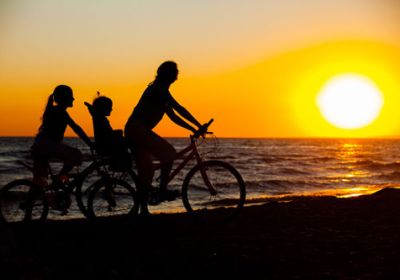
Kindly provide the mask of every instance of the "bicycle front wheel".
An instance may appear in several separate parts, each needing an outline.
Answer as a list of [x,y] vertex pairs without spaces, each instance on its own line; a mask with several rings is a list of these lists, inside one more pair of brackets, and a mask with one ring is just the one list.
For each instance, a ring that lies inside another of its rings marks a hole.
[[17,222],[43,221],[46,219],[48,212],[48,206],[47,202],[44,198],[44,192],[34,185],[32,181],[25,179],[16,180],[9,183],[2,188],[0,194],[0,217],[2,221],[6,223]]
[[88,201],[89,218],[93,219],[103,217],[117,216],[126,217],[137,215],[139,207],[138,199],[135,190],[125,181],[113,178],[104,178],[95,182],[89,194]]
[[196,165],[187,175],[183,183],[182,190],[182,197],[183,203],[187,211],[206,221],[219,222],[228,220],[236,216],[242,208],[245,202],[246,193],[244,181],[239,173],[234,167],[227,163],[220,161],[213,160],[211,161],[206,161],[201,164]]

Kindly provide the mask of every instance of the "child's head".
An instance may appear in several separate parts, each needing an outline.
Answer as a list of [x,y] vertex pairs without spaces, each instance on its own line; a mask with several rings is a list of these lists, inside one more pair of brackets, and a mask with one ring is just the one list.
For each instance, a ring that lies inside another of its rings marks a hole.
[[68,86],[64,85],[59,85],[54,89],[53,94],[53,99],[58,105],[66,107],[72,107],[73,105],[73,101],[74,101],[72,89]]
[[108,116],[111,114],[112,108],[112,100],[109,98],[104,96],[100,96],[95,99],[92,104],[94,113],[98,115],[104,116]]

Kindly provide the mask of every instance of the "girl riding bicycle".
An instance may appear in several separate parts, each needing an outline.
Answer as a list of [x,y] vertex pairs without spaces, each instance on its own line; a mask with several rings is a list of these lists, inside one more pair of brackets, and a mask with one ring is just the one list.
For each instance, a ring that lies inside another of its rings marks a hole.
[[33,180],[36,185],[43,187],[47,187],[48,167],[48,159],[53,158],[58,159],[63,161],[63,166],[58,177],[60,181],[67,181],[69,172],[73,167],[81,164],[82,160],[82,155],[79,150],[62,143],[66,127],[70,126],[75,133],[92,149],[93,144],[81,127],[74,122],[67,112],[67,108],[72,107],[74,99],[72,90],[69,86],[63,85],[58,85],[49,97],[45,110],[42,117],[42,123],[33,145],[31,149],[34,161],[33,172],[34,176]]

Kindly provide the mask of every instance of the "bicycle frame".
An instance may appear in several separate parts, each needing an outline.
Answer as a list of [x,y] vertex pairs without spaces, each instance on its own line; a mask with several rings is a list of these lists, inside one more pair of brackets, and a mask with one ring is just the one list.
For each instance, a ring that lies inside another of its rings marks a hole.
[[[212,134],[206,131],[210,125],[214,120],[212,119],[207,123],[200,129],[192,135],[190,137],[190,144],[185,148],[178,152],[174,160],[183,158],[183,160],[169,175],[167,179],[167,186],[174,178],[186,165],[189,161],[195,158],[198,165],[200,165],[200,169],[201,175],[203,179],[211,194],[216,196],[217,192],[208,178],[206,171],[203,166],[203,161],[199,153],[197,148],[196,141],[200,136],[204,136],[206,134]],[[129,168],[127,172],[135,181],[141,182],[138,176],[133,169]],[[156,164],[153,166],[153,170],[157,170],[162,168],[162,164]],[[141,184],[145,185],[142,181]]]
[[[102,163],[106,161],[107,160],[103,159],[98,160],[93,154],[92,156],[92,161],[89,166],[88,166],[80,172],[74,174],[72,173],[68,175],[73,178],[72,180],[68,185],[64,185],[65,189],[69,192],[72,193],[74,188],[81,185],[86,177],[94,171],[96,170],[101,177],[107,176],[107,173],[101,170],[100,167],[106,164]],[[48,165],[49,175],[51,179],[52,182],[56,181],[54,180],[56,176],[53,172],[49,161],[48,160]],[[19,163],[28,169],[33,173],[33,169],[34,168],[22,161],[18,161],[18,163]]]
[[[191,143],[185,148],[177,153],[175,160],[183,158],[183,161],[179,163],[179,165],[173,170],[172,171],[167,179],[167,185],[171,182],[178,173],[185,167],[188,162],[194,158],[195,158],[197,163],[201,166],[202,166],[203,161],[198,151],[196,143],[197,138],[192,136],[190,138]],[[217,193],[215,189],[212,185],[208,177],[204,168],[201,168],[200,171],[203,179],[210,192],[212,195],[216,195]],[[156,170],[162,168],[162,164],[154,166],[154,170]]]
[[76,186],[80,186],[85,178],[94,171],[96,170],[101,177],[107,176],[107,174],[100,169],[100,166],[103,166],[102,161],[98,161],[93,155],[93,159],[89,166],[88,166],[82,171],[75,174],[70,174],[73,179],[68,185],[71,187],[67,188],[71,193],[73,190]]
[[[176,159],[184,158],[183,159],[183,160],[170,174],[167,180],[167,184],[169,184],[178,173],[185,167],[187,163],[195,157],[196,157],[197,162],[201,162],[202,160],[198,152],[196,144],[194,139],[191,139],[191,144],[179,152],[177,154]],[[189,154],[185,156],[188,152]]]

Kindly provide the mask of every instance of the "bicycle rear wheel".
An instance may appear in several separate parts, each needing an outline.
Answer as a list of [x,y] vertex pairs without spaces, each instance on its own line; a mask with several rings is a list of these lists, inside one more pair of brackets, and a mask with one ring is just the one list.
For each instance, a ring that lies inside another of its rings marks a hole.
[[[116,171],[110,169],[110,163],[108,159],[100,159],[97,163],[86,175],[81,177],[80,180],[75,182],[75,191],[74,191],[77,204],[79,210],[83,213],[86,218],[90,218],[90,214],[88,208],[88,199],[90,194],[94,187],[96,182],[102,178],[105,178],[105,175],[117,179],[121,179],[125,177],[127,173],[126,171]],[[99,174],[98,170],[102,170]]]
[[[182,190],[182,198],[184,206],[188,212],[203,220],[211,222],[220,222],[230,220],[238,214],[244,205],[246,193],[245,184],[239,172],[234,167],[227,163],[220,161],[212,160],[214,161],[206,161],[194,167],[187,175],[183,183]],[[213,189],[207,186],[206,180],[208,180]],[[205,174],[201,174],[204,169]]]
[[34,185],[32,181],[25,179],[16,180],[9,183],[2,188],[0,194],[0,217],[2,221],[6,223],[17,222],[43,221],[46,219],[48,212],[48,204],[44,197],[44,192]]
[[90,220],[102,217],[119,216],[123,218],[137,215],[139,207],[138,199],[135,190],[125,181],[113,178],[103,178],[94,183],[89,194],[88,201],[88,211]]
[[96,165],[92,167],[90,171],[84,176],[81,174],[74,176],[81,176],[80,179],[74,182],[75,191],[74,189],[75,198],[77,205],[79,209],[86,218],[89,218],[89,213],[87,203],[89,195],[94,186],[94,183],[101,178],[102,178],[102,174],[97,173],[98,168],[106,173],[108,172],[107,167],[109,162],[101,160],[102,161],[98,161]]

